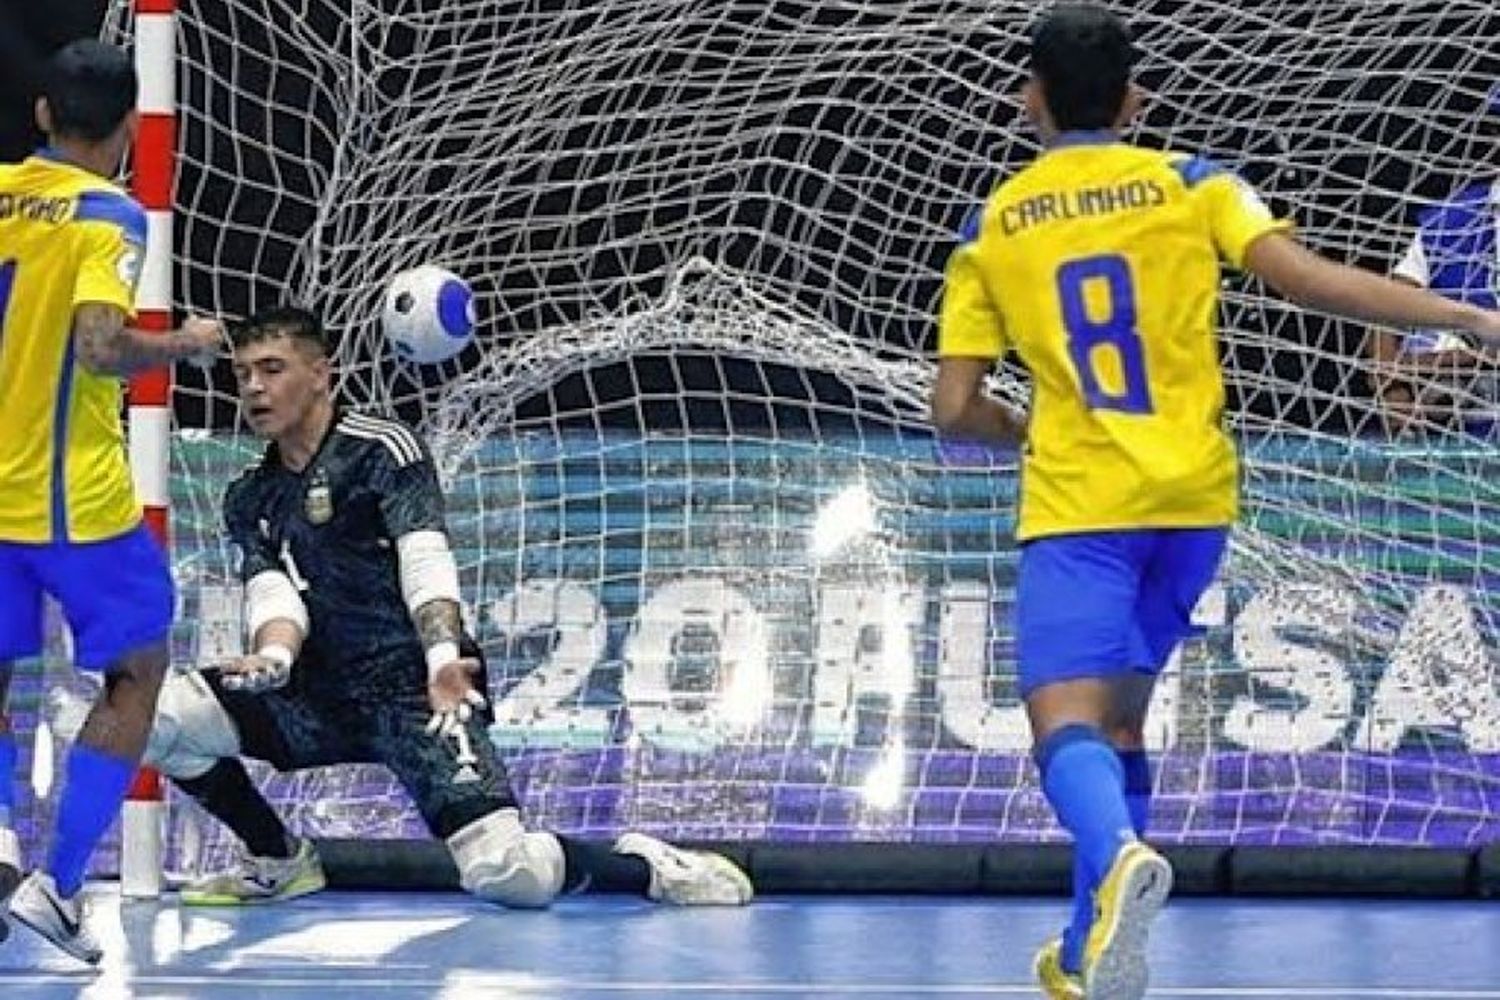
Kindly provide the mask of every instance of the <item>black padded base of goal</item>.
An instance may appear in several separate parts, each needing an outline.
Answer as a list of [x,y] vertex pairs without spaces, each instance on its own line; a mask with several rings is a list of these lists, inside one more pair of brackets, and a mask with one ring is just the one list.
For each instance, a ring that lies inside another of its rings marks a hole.
[[[759,892],[767,894],[916,894],[1067,895],[1071,890],[1070,851],[1062,845],[942,845],[871,843],[799,844],[730,842],[689,844],[721,851],[749,872]],[[1163,848],[1175,868],[1177,895],[1500,897],[1500,844],[1472,850],[1366,847],[1228,847],[1195,845]],[[350,889],[413,890],[457,889],[457,872],[443,844],[424,840],[320,840],[318,844],[331,886]]]

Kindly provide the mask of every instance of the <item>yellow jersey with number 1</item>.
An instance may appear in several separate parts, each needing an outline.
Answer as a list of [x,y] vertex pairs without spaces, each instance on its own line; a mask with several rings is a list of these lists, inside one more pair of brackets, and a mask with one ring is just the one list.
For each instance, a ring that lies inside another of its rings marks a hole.
[[998,187],[965,228],[963,242],[949,261],[939,332],[940,356],[998,359],[1013,349],[1034,378],[1023,461],[1017,534],[1020,539],[1087,531],[1224,525],[1236,518],[1238,477],[1234,447],[1221,422],[1224,397],[1216,330],[1221,259],[1238,268],[1255,238],[1291,225],[1274,217],[1258,196],[1234,175],[1203,159],[1134,147],[1106,133],[1068,133],[1026,168]]
[[146,241],[146,215],[138,204],[111,183],[44,150],[19,164],[0,165],[0,415],[0,541],[33,543],[99,541],[121,535],[137,526],[142,516],[127,463],[120,417],[122,396],[120,379],[92,374],[77,364],[72,341],[73,312],[82,303],[107,303],[134,315],[133,301]]

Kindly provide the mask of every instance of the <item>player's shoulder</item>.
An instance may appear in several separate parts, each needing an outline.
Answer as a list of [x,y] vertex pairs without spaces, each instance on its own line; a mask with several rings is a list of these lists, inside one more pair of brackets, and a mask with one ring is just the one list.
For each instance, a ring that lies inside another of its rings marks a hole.
[[1169,173],[1181,182],[1186,190],[1194,190],[1210,182],[1224,180],[1238,182],[1238,175],[1233,168],[1211,155],[1205,153],[1176,150],[1152,150],[1151,152],[1163,171]]
[[123,227],[144,241],[148,215],[139,202],[124,189],[109,179],[62,160],[48,150],[43,150],[19,165],[47,195],[71,198],[76,203],[72,222],[81,224],[98,223]]
[[274,463],[274,456],[269,446],[261,456],[246,464],[230,481],[225,490],[225,496],[245,496],[259,489],[266,479]]
[[111,181],[60,159],[56,155],[44,150],[18,163],[0,165],[0,192],[29,199],[46,206],[47,221],[77,226],[99,224],[111,226],[123,231],[132,242],[145,243],[147,228],[147,213],[134,198]]
[[344,410],[339,413],[335,425],[335,431],[350,449],[363,452],[382,461],[389,461],[400,467],[422,461],[426,458],[426,449],[415,432],[402,421],[358,410]]
[[144,245],[147,238],[147,213],[136,199],[107,181],[100,179],[95,183],[83,182],[75,193],[75,210],[72,222],[81,225],[100,225],[118,229],[129,242]]
[[100,222],[122,226],[144,233],[147,222],[147,213],[140,203],[130,194],[102,180],[96,185],[84,185],[76,192],[77,206],[74,221],[87,222]]
[[1500,217],[1500,180],[1480,180],[1464,185],[1449,194],[1440,202],[1430,205],[1418,213],[1418,223],[1425,228],[1466,228],[1474,217],[1487,214]]
[[998,203],[1010,203],[1024,199],[1039,191],[1046,190],[1051,187],[1056,176],[1056,162],[1051,158],[1043,154],[1002,180],[992,191],[991,201]]
[[72,215],[66,221],[74,228],[103,227],[117,232],[129,242],[144,246],[147,238],[148,219],[146,211],[137,200],[110,180],[69,164],[56,162],[39,155],[26,161],[22,166],[30,166],[31,181],[42,196],[61,199],[72,204]]
[[1448,201],[1454,204],[1478,208],[1489,207],[1500,208],[1500,179],[1492,180],[1487,179],[1475,181],[1461,187],[1450,196]]
[[268,462],[267,457],[263,456],[245,467],[232,479],[224,490],[222,504],[227,519],[231,521],[252,516],[266,481]]

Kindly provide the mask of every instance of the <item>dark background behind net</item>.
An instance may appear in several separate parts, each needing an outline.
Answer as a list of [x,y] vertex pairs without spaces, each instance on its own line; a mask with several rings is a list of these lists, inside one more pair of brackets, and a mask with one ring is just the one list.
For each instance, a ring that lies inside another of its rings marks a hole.
[[[757,59],[800,30],[811,37],[876,33],[919,5],[773,3],[693,5],[705,12],[658,51],[645,44],[581,79],[561,56],[556,88],[578,95],[568,109],[582,125],[540,129],[535,151],[514,150],[501,167],[513,201],[473,189],[448,163],[465,142],[438,143],[401,181],[414,193],[441,191],[461,205],[466,197],[494,200],[496,217],[538,221],[462,234],[470,257],[526,263],[471,275],[488,319],[480,345],[583,320],[661,290],[654,273],[686,250],[767,279],[798,298],[796,306],[870,342],[931,349],[942,265],[953,244],[930,233],[951,232],[997,179],[1023,164],[1035,148],[1015,114],[1026,18],[992,16],[952,27],[940,69],[955,81],[930,90],[953,114],[918,109],[909,116],[865,113],[903,98],[890,84],[905,70],[877,45],[834,77],[811,80],[771,114],[775,135],[744,141],[746,156],[734,169],[705,172],[683,191],[655,192],[641,154],[665,128],[707,129],[686,110],[640,114],[700,95],[675,85],[690,60],[696,86],[731,94]],[[1396,260],[1417,207],[1496,169],[1495,121],[1482,113],[1486,94],[1500,76],[1500,12],[1476,22],[1473,5],[1371,1],[1361,5],[1160,0],[1126,6],[1145,52],[1140,81],[1156,94],[1136,139],[1207,154],[1235,167],[1331,256],[1384,272]],[[192,220],[178,226],[178,302],[235,317],[286,298],[300,298],[328,313],[336,334],[369,334],[377,320],[379,275],[363,275],[371,294],[334,304],[327,276],[350,273],[371,241],[404,239],[374,211],[353,203],[329,223],[292,195],[312,195],[334,162],[344,99],[396,106],[454,69],[412,54],[420,36],[395,22],[378,26],[385,62],[366,66],[358,82],[329,80],[309,53],[345,46],[350,30],[333,5],[301,4],[300,49],[275,36],[285,18],[259,0],[237,4],[184,0],[182,8],[207,29],[179,39],[186,60],[236,71],[235,89],[202,74],[183,74],[179,204]],[[1226,289],[1226,326],[1269,334],[1229,340],[1231,409],[1246,416],[1339,432],[1360,427],[1370,388],[1361,367],[1338,359],[1362,355],[1365,329],[1264,305],[1250,281],[1233,275]],[[0,6],[5,155],[14,158],[30,147],[28,88],[45,53],[68,37],[95,31],[103,4],[5,1]],[[537,53],[511,34],[520,22],[566,49],[568,37],[629,30],[638,18],[632,6],[545,2],[501,7],[523,17],[486,26],[485,74],[520,74]],[[633,392],[623,370],[570,378],[529,400],[521,415],[588,414],[599,399]],[[763,365],[714,369],[712,358],[687,356],[631,366],[648,383],[727,377],[734,393],[764,392]],[[227,366],[212,379],[219,398],[180,392],[177,413],[183,425],[225,427],[234,419]],[[770,366],[775,389],[836,404],[844,390],[835,378],[778,373]],[[374,356],[375,379],[414,390],[453,373],[419,373]],[[829,169],[872,180],[865,191],[809,181],[810,172]],[[446,6],[436,0],[399,3],[407,24]],[[321,220],[323,252],[315,265],[299,253]],[[1250,31],[1257,59],[1223,59]],[[759,92],[775,91],[775,70],[751,69]],[[230,145],[222,122],[253,141]],[[975,90],[993,96],[990,107],[975,109]],[[601,89],[611,74],[629,83]]]

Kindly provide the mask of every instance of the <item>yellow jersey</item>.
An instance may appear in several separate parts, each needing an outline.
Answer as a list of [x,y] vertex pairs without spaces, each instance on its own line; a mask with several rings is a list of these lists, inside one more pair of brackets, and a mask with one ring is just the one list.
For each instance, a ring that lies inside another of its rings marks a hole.
[[1269,232],[1288,229],[1243,181],[1205,159],[1134,147],[1107,133],[1068,133],[1019,173],[998,187],[965,227],[962,243],[948,263],[939,332],[940,356],[998,359],[1014,349],[1034,380],[1023,459],[1017,534],[1020,539],[1077,532],[1164,527],[1203,527],[1229,524],[1237,514],[1238,470],[1234,447],[1221,422],[1224,397],[1216,330],[1221,259],[1239,268],[1252,241]]
[[111,183],[44,150],[18,164],[0,165],[0,429],[0,541],[33,543],[100,541],[131,531],[142,519],[127,462],[121,420],[122,391],[119,378],[92,374],[76,362],[72,340],[73,310],[82,303],[108,303],[134,316],[134,295],[145,247],[147,222],[141,206]]

